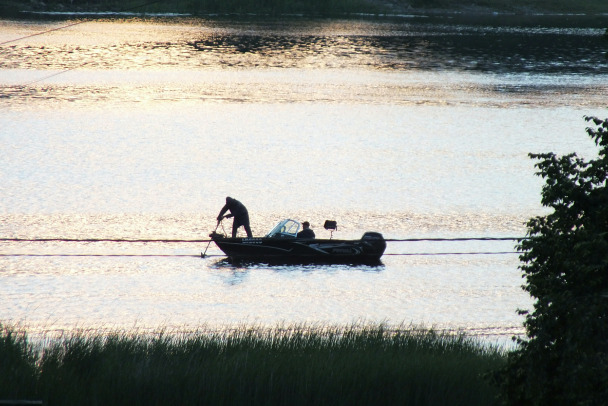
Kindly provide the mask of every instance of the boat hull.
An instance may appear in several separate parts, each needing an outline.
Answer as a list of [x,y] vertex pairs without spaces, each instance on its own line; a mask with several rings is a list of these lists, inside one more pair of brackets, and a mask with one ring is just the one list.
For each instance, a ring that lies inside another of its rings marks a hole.
[[226,238],[221,235],[211,235],[212,240],[228,257],[232,261],[244,261],[274,263],[332,263],[353,264],[364,263],[375,264],[379,263],[387,244],[380,233],[368,232],[359,240],[316,239],[274,238]]

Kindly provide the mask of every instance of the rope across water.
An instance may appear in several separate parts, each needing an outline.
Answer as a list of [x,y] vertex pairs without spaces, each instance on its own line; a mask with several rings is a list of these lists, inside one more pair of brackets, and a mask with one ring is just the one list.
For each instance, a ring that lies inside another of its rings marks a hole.
[[[30,243],[41,242],[95,243],[103,242],[124,243],[211,243],[212,239],[173,239],[169,238],[147,239],[128,239],[106,238],[67,238],[63,237],[33,238],[4,237],[0,238],[0,242]],[[94,253],[90,254],[20,253],[0,253],[0,257],[199,257],[202,255],[182,254],[100,254]],[[455,242],[478,241],[522,241],[525,237],[460,237],[452,238],[430,237],[419,238],[387,239],[385,241],[390,243],[415,242]],[[384,256],[434,256],[457,255],[493,255],[520,254],[516,251],[475,251],[471,252],[423,252],[401,253],[385,253]],[[206,255],[204,257],[222,257],[226,255]]]

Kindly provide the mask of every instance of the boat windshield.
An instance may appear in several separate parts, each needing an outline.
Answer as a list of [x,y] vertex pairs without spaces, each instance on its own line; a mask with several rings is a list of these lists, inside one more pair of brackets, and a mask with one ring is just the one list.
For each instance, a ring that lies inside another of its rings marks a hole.
[[268,238],[297,238],[297,233],[300,227],[300,223],[294,220],[286,219],[279,222],[266,236]]

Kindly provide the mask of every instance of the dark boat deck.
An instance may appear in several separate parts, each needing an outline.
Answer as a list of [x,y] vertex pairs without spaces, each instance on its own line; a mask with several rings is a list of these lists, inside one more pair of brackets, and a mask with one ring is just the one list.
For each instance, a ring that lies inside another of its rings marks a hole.
[[386,242],[380,233],[365,233],[361,240],[317,239],[275,238],[262,237],[256,238],[229,238],[216,234],[212,234],[212,239],[221,250],[234,262],[240,261],[274,263],[329,263],[352,264],[379,264],[382,255],[386,247]]

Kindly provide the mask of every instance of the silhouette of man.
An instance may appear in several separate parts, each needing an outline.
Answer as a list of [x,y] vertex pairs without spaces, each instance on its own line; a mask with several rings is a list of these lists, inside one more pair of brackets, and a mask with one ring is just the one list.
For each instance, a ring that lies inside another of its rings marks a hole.
[[[217,218],[218,222],[225,218],[234,217],[232,229],[232,238],[236,237],[238,228],[242,225],[244,227],[248,237],[251,238],[252,234],[250,227],[250,223],[249,218],[248,211],[244,205],[237,200],[230,197],[226,197],[226,203],[220,212]],[[223,216],[226,211],[230,211],[230,215]]]
[[310,239],[314,239],[315,235],[314,231],[310,228],[309,229],[310,225],[308,221],[306,221],[302,223],[303,228],[302,231],[298,232],[297,237],[297,238]]

